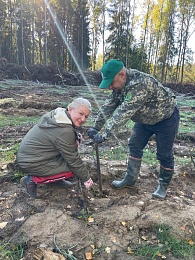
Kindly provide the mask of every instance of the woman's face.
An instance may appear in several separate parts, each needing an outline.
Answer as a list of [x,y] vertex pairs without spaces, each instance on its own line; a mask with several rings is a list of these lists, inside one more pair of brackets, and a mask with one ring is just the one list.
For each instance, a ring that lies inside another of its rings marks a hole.
[[71,119],[73,123],[76,127],[81,127],[86,121],[90,113],[90,110],[85,106],[83,105],[76,108],[69,107],[68,111],[70,115]]

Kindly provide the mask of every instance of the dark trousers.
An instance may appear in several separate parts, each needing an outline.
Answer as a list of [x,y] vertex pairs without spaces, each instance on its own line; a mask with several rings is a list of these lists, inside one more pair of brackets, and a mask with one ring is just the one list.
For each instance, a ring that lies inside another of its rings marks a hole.
[[140,123],[135,123],[131,136],[128,143],[130,156],[137,158],[142,158],[143,154],[143,150],[147,144],[150,138],[153,134],[156,136],[157,152],[157,158],[162,166],[166,168],[174,169],[173,143],[176,135],[178,131],[180,115],[179,117],[179,110],[177,106],[176,106],[172,115],[168,118],[164,120],[153,125],[142,124]]

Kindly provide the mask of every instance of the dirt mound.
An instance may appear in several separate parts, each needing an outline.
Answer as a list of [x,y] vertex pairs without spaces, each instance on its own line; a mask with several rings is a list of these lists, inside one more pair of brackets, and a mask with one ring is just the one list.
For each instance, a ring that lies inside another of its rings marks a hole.
[[191,95],[192,97],[195,93],[195,85],[193,84],[180,84],[182,83],[176,84],[171,83],[167,83],[163,85],[172,89],[176,92],[179,93],[188,94],[189,96]]

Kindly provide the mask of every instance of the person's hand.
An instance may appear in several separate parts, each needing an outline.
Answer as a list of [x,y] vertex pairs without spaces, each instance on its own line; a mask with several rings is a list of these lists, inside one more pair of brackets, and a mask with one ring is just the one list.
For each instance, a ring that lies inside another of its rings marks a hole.
[[99,134],[96,134],[93,139],[93,142],[96,143],[101,143],[105,141],[106,139],[103,135]]
[[93,185],[94,184],[92,179],[91,178],[85,182],[84,181],[84,185],[87,190],[91,188]]
[[87,131],[87,133],[89,138],[93,139],[94,137],[98,132],[99,131],[95,128],[93,127],[91,128]]

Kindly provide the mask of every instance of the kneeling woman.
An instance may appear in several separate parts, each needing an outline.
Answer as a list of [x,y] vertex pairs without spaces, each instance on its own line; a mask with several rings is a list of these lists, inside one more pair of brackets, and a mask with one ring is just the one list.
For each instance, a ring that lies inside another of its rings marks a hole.
[[88,188],[93,185],[93,183],[83,162],[78,153],[78,145],[80,138],[75,129],[82,126],[86,121],[91,111],[91,103],[86,99],[82,98],[78,98],[69,104],[67,109],[61,108],[57,108],[43,115],[39,121],[26,135],[23,139],[19,147],[17,154],[17,163],[21,171],[27,175],[21,179],[21,183],[25,186],[27,194],[32,197],[36,198],[37,184],[48,183],[52,183],[58,185],[58,186],[67,188],[72,187],[72,183],[65,180],[75,175],[80,178],[81,182]]

